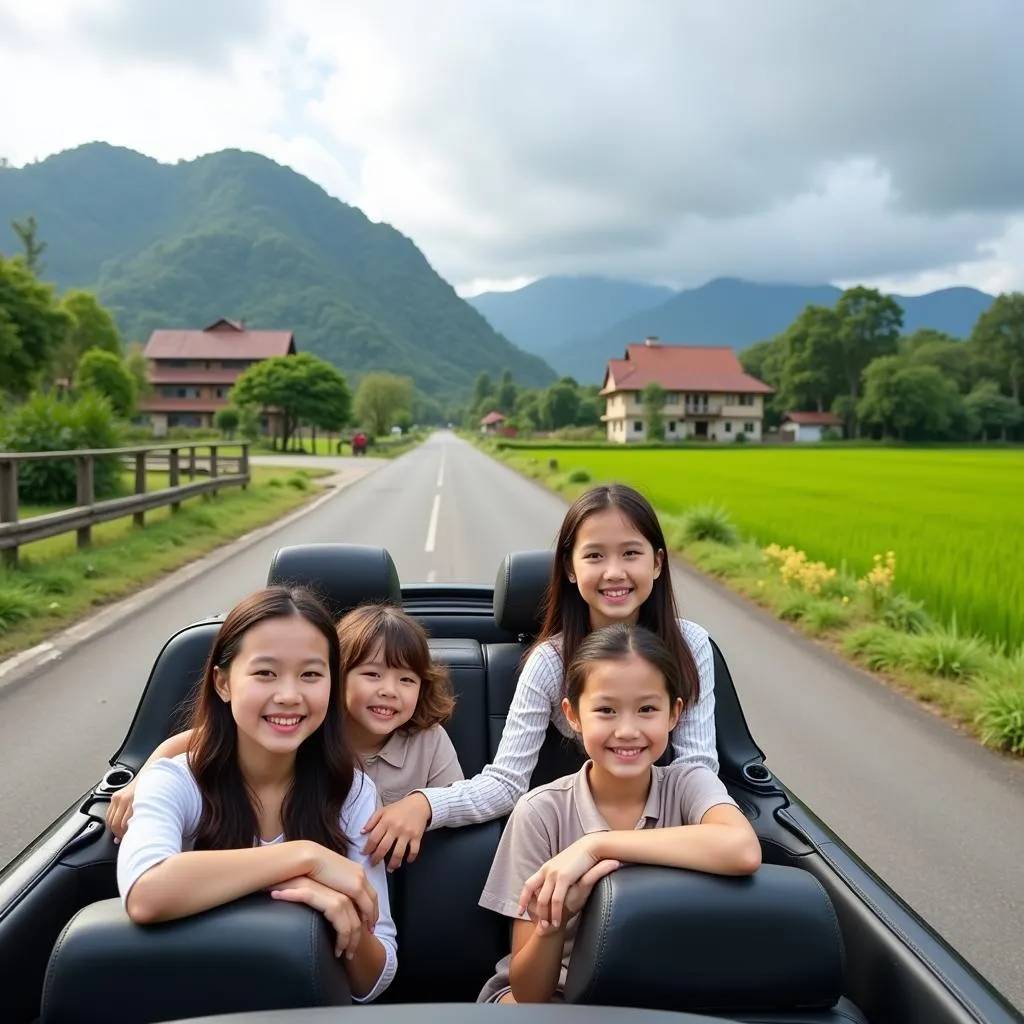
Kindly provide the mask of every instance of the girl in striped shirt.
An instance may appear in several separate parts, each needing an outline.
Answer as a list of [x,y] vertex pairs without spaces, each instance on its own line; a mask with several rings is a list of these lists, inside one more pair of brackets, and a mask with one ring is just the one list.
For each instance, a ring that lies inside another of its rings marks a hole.
[[672,763],[705,765],[717,774],[713,656],[708,634],[701,626],[678,617],[667,562],[667,542],[653,507],[638,491],[621,483],[590,488],[569,507],[558,534],[543,629],[524,662],[494,761],[474,777],[443,787],[422,788],[377,811],[367,822],[365,851],[375,864],[389,855],[389,868],[412,859],[427,828],[454,827],[504,817],[527,790],[550,722],[567,738],[574,735],[562,708],[565,666],[572,662],[582,641],[591,631],[615,623],[640,624],[656,634],[666,645],[682,671],[684,712],[671,734]]

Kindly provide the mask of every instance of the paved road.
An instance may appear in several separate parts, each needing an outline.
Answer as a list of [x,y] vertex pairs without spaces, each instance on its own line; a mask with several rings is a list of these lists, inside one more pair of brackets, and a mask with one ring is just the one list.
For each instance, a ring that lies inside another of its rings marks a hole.
[[[774,771],[900,893],[1022,1008],[1024,999],[1024,772],[955,733],[928,713],[831,661],[814,647],[703,581],[676,571],[674,577],[685,615],[703,623],[718,640],[732,669],[753,732]],[[4,863],[96,778],[124,733],[155,653],[171,630],[209,612],[221,611],[263,582],[273,549],[291,542],[338,540],[385,545],[392,552],[404,581],[491,582],[506,551],[551,544],[565,505],[556,497],[492,461],[451,434],[439,433],[418,449],[374,469],[373,473],[313,512],[49,669],[44,675],[0,699],[0,864]]]

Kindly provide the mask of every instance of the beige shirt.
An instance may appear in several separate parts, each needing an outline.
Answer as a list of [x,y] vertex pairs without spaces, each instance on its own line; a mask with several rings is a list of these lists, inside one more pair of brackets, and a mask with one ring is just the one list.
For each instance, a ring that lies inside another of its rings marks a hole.
[[[525,881],[545,863],[585,835],[611,829],[598,810],[588,780],[589,760],[579,772],[527,792],[517,803],[504,830],[479,905],[508,917],[528,919],[528,914],[518,914],[518,901]],[[722,804],[736,805],[718,776],[707,767],[689,761],[662,767],[653,765],[650,791],[636,829],[679,826],[699,823],[709,808]],[[499,961],[496,972],[477,998],[479,1002],[494,1002],[509,990],[509,969],[511,954]],[[561,999],[579,916],[568,923],[556,1000]]]
[[464,778],[455,749],[447,733],[440,724],[429,729],[411,733],[400,728],[393,733],[380,751],[363,759],[363,771],[376,785],[382,806],[394,803],[417,789],[428,787],[443,787]]

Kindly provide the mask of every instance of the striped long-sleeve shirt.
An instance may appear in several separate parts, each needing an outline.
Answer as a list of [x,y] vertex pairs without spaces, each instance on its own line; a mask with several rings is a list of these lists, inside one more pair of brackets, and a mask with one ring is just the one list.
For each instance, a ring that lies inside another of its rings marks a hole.
[[[534,649],[520,674],[494,761],[473,778],[457,781],[446,787],[422,790],[432,809],[431,829],[447,826],[454,827],[492,820],[509,814],[519,798],[526,792],[550,722],[567,738],[574,735],[561,708],[564,670],[559,652],[551,641]],[[680,619],[679,627],[696,660],[700,683],[698,700],[682,717],[670,736],[675,762],[703,764],[718,774],[718,763],[716,747],[713,654],[707,630],[693,622]]]

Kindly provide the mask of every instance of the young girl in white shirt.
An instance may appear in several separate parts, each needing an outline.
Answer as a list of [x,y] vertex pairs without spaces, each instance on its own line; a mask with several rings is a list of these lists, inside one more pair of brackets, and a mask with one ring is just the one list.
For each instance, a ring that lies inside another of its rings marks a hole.
[[596,882],[625,863],[651,864],[729,875],[753,874],[762,862],[757,836],[713,770],[692,761],[671,769],[656,765],[682,712],[688,686],[675,656],[657,636],[641,627],[621,623],[592,632],[581,644],[567,671],[563,710],[574,732],[581,738],[589,760],[579,772],[532,790],[519,800],[506,825],[479,904],[514,919],[511,954],[502,959],[477,1000],[483,1002],[545,1002],[562,997],[579,914]]
[[390,983],[397,967],[396,930],[391,915],[384,867],[370,865],[360,848],[360,830],[377,805],[375,785],[357,768],[343,728],[339,641],[329,613],[305,590],[271,586],[242,601],[226,616],[212,647],[197,696],[186,753],[157,761],[139,778],[131,821],[120,847],[117,865],[118,888],[129,916],[135,923],[148,924],[189,916],[265,889],[282,901],[302,902],[325,914],[336,932],[336,955],[342,956],[354,1001],[365,1002],[378,997]]
[[667,542],[653,507],[638,491],[622,484],[593,487],[575,500],[565,515],[555,544],[555,557],[542,632],[532,648],[520,674],[494,761],[474,777],[443,788],[424,788],[378,811],[368,824],[365,850],[376,864],[391,851],[390,866],[400,863],[406,850],[415,850],[426,829],[487,821],[507,815],[527,789],[550,722],[566,737],[574,735],[563,710],[564,672],[590,631],[612,623],[637,623],[661,638],[680,668],[683,689],[679,695],[687,712],[671,733],[672,763],[702,765],[718,773],[714,719],[714,682],[713,653],[707,632],[700,625],[678,618],[667,561]]

